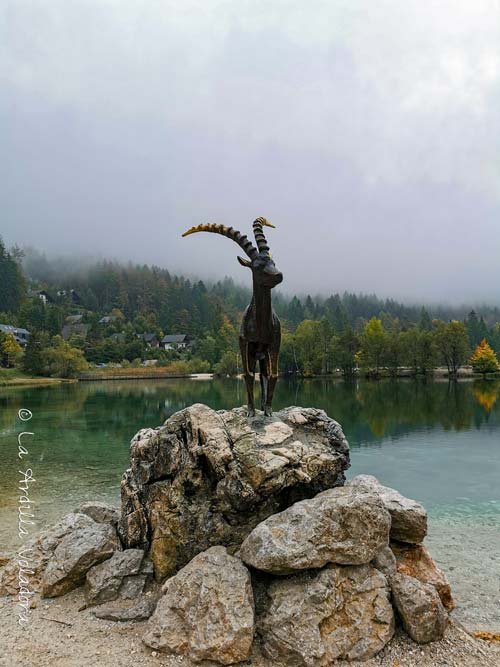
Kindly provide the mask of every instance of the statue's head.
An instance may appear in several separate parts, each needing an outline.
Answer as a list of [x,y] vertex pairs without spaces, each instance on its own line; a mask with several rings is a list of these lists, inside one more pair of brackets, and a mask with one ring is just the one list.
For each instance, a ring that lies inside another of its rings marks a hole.
[[254,284],[271,289],[282,282],[283,278],[283,274],[277,269],[275,263],[270,254],[270,250],[262,228],[266,226],[274,228],[274,226],[263,217],[259,217],[253,223],[253,230],[257,247],[245,236],[231,227],[229,228],[222,225],[212,224],[204,224],[193,227],[182,235],[185,236],[202,231],[216,233],[226,236],[236,242],[244,251],[248,258],[238,257],[238,260],[241,265],[251,269],[253,274]]

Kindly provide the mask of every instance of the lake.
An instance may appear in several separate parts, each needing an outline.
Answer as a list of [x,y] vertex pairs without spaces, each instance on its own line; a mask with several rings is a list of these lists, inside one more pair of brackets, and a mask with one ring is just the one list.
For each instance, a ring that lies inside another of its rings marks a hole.
[[[313,379],[278,383],[274,409],[290,405],[321,407],[341,424],[351,446],[351,467],[347,477],[366,472],[426,505],[430,518],[428,544],[436,560],[446,570],[458,599],[458,615],[474,629],[500,627],[500,430],[500,381],[386,381],[374,382]],[[27,466],[17,458],[17,434],[23,430],[35,433],[23,439],[30,452],[29,462],[35,478],[29,497],[35,501],[37,527],[43,527],[73,509],[83,500],[96,499],[118,503],[121,474],[128,465],[128,442],[139,428],[157,426],[173,413],[194,402],[203,402],[218,410],[245,403],[244,385],[238,380],[171,380],[90,382],[34,388],[0,388],[0,551],[17,549],[17,482],[20,470]],[[33,418],[23,426],[16,414],[22,408],[31,410]]]

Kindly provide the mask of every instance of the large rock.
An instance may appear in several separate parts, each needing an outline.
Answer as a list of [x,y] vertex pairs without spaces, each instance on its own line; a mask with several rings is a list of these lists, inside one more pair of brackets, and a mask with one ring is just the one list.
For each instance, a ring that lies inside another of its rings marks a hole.
[[436,590],[432,585],[423,583],[408,575],[398,573],[391,578],[392,597],[405,629],[409,636],[417,643],[424,644],[441,639],[448,621],[448,617]]
[[60,540],[49,559],[42,578],[42,593],[44,597],[55,597],[66,593],[84,583],[87,571],[95,565],[111,557],[116,550],[120,550],[121,546],[114,526],[107,524],[98,523],[83,515],[90,523],[82,526],[71,531]]
[[239,559],[229,555],[224,547],[213,547],[197,556],[186,566],[164,584],[163,595],[160,599],[143,640],[150,647],[167,653],[185,655],[195,661],[212,660],[225,664],[236,663],[249,658],[254,632],[254,611],[253,596],[249,572]]
[[98,523],[108,523],[116,526],[120,518],[120,509],[112,505],[106,503],[95,501],[87,501],[80,504],[79,508],[76,511],[87,515]]
[[188,562],[198,553],[218,543],[235,552],[248,534],[262,520],[304,498],[311,497],[325,489],[344,484],[344,471],[349,467],[349,448],[340,426],[319,409],[290,407],[269,418],[259,416],[249,420],[243,408],[216,412],[203,404],[196,404],[176,413],[159,428],[140,430],[131,443],[131,468],[126,472],[122,481],[122,516],[120,522],[120,534],[126,547],[150,549],[157,579],[170,575]]
[[391,534],[391,538],[398,541],[410,543],[421,543],[427,534],[427,513],[424,507],[416,501],[406,498],[397,491],[391,488],[383,486],[374,476],[368,475],[358,475],[348,482],[349,486],[358,487],[362,486],[379,495],[390,514],[392,519]]
[[85,598],[88,605],[95,605],[114,600],[119,597],[126,598],[138,597],[143,591],[146,583],[147,575],[141,573],[141,567],[145,551],[137,549],[129,549],[124,551],[117,551],[107,560],[91,568],[86,574],[85,591]]
[[392,543],[391,547],[396,559],[398,572],[408,575],[417,579],[422,582],[433,585],[436,589],[444,606],[448,610],[452,610],[454,606],[450,585],[443,571],[438,568],[427,549],[422,545],[411,545],[399,543]]
[[369,563],[383,547],[388,545],[391,520],[378,495],[367,492],[364,488],[348,487],[339,487],[321,493],[311,499],[300,501],[283,511],[268,518],[257,526],[241,545],[240,556],[245,563],[263,571],[275,574],[286,574],[294,571],[321,567],[328,563],[352,565]]
[[275,580],[268,588],[269,604],[258,621],[258,632],[261,637],[264,654],[274,662],[291,666],[324,667],[338,659],[357,660],[366,660],[377,654],[392,638],[394,630],[394,616],[389,597],[389,591],[386,579],[382,574],[370,565],[348,566],[329,565],[318,572],[304,572],[294,576]]
[[19,580],[20,572],[27,578],[29,589],[34,592],[40,592],[42,588],[41,580],[44,571],[56,548],[63,539],[72,533],[94,526],[95,522],[90,517],[80,513],[71,513],[66,515],[54,525],[45,530],[41,531],[25,542],[16,556],[9,561],[0,571],[0,595],[17,595],[19,588]]

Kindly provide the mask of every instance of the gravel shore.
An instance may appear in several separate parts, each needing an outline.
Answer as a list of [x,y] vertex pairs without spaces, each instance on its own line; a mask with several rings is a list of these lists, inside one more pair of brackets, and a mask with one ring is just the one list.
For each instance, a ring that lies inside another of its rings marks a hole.
[[[82,589],[53,600],[38,600],[35,608],[31,610],[29,627],[22,629],[18,623],[14,598],[0,598],[0,667],[86,667],[93,665],[112,667],[162,666],[167,667],[194,667],[193,663],[186,659],[157,654],[143,644],[141,640],[146,623],[115,623],[95,619],[89,610],[78,611],[84,602]],[[500,644],[475,639],[453,622],[449,627],[442,641],[422,646],[416,644],[399,630],[390,645],[375,658],[366,662],[336,663],[345,667],[500,667]],[[242,664],[252,667],[276,667],[265,660],[255,651],[252,660]],[[209,667],[216,664],[205,662],[204,666]]]

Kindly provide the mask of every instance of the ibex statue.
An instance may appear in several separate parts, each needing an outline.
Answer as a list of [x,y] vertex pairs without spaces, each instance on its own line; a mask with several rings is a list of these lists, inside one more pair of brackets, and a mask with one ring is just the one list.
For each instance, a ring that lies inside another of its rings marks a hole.
[[262,409],[267,417],[272,415],[272,401],[278,375],[278,361],[281,338],[281,329],[280,322],[271,306],[271,289],[283,281],[283,275],[277,269],[270,255],[268,246],[262,226],[275,227],[262,216],[253,221],[253,230],[257,247],[244,235],[230,227],[216,224],[204,224],[193,227],[182,235],[186,236],[198,232],[209,232],[221,234],[235,241],[243,250],[249,259],[237,257],[240,264],[251,269],[253,278],[253,297],[243,316],[240,332],[239,341],[248,400],[248,416],[255,416],[254,391],[254,383],[256,362],[259,362],[262,402]]

